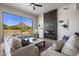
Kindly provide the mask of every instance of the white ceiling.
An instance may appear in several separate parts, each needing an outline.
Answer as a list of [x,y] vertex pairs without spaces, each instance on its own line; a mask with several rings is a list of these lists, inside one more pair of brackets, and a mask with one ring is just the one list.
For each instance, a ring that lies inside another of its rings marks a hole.
[[32,7],[33,6],[28,6],[31,4],[29,3],[6,3],[2,5],[9,6],[18,10],[29,13],[33,15],[37,16],[41,14],[52,10],[57,9],[66,5],[71,4],[69,3],[37,3],[43,5],[43,7],[36,7],[36,8],[35,12]]

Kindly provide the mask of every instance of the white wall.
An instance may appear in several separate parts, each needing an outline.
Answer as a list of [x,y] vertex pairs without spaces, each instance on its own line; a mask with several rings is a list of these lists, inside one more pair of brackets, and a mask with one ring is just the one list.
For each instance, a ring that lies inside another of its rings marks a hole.
[[[66,6],[59,9],[58,10],[58,39],[60,39],[65,35],[70,36],[74,34],[75,32],[79,32],[79,9],[76,8],[76,4],[73,4]],[[69,20],[69,26],[68,30],[61,29],[59,21],[61,20]],[[67,8],[69,9],[64,10],[62,9]]]
[[[6,6],[0,5],[0,35],[2,32],[1,28],[2,29],[1,25],[2,27],[2,12],[6,12],[14,14],[21,16],[23,16],[27,17],[32,18],[33,22],[33,32],[35,32],[36,27],[37,29],[38,17],[36,16],[34,16],[30,14],[20,11],[10,7]],[[0,37],[2,37],[1,34]]]
[[[42,13],[40,16],[39,14],[38,21],[38,30],[39,36],[40,38],[44,38],[44,18],[42,17],[44,17]],[[39,26],[40,24],[40,28]]]

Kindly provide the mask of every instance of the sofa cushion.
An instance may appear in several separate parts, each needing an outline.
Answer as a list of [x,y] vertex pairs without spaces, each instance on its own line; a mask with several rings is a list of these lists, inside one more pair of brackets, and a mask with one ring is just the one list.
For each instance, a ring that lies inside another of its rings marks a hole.
[[42,53],[41,52],[41,56],[67,56],[64,54],[51,49],[53,47],[50,47],[47,49]]
[[79,54],[75,55],[78,56],[79,56]]
[[62,40],[58,40],[60,41],[55,41],[52,45],[52,49],[57,51],[61,51],[62,48],[64,44],[64,41]]
[[13,56],[36,56],[37,54],[38,48],[35,48],[37,47],[33,44],[29,44],[28,46],[25,46],[19,49],[18,49],[11,54]]
[[79,38],[78,40],[76,35],[72,35],[67,41],[63,47],[61,52],[67,55],[75,56],[76,55],[79,53],[79,51],[77,47],[77,46],[79,42]]

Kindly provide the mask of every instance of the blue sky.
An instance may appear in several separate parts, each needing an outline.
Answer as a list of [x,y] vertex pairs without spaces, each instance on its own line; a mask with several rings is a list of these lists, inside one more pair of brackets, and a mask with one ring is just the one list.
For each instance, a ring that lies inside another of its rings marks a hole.
[[25,23],[27,25],[32,26],[32,19],[24,17],[22,17],[22,23]]
[[25,17],[18,16],[13,14],[7,13],[3,13],[3,23],[9,26],[17,25],[17,24],[21,23],[21,19],[22,21],[22,22],[28,25],[28,26],[32,26],[32,19]]

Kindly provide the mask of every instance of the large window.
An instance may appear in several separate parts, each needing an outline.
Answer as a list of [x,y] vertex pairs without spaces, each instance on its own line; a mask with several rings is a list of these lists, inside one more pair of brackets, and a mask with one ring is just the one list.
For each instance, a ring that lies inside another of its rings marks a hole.
[[32,20],[30,18],[22,17],[22,25],[21,23],[22,27],[22,33],[27,32],[32,32]]
[[30,18],[20,16],[8,13],[4,12],[6,13],[3,13],[3,30],[4,34],[8,34],[17,33],[21,33],[24,32],[22,33],[27,32],[32,32],[32,19]]

